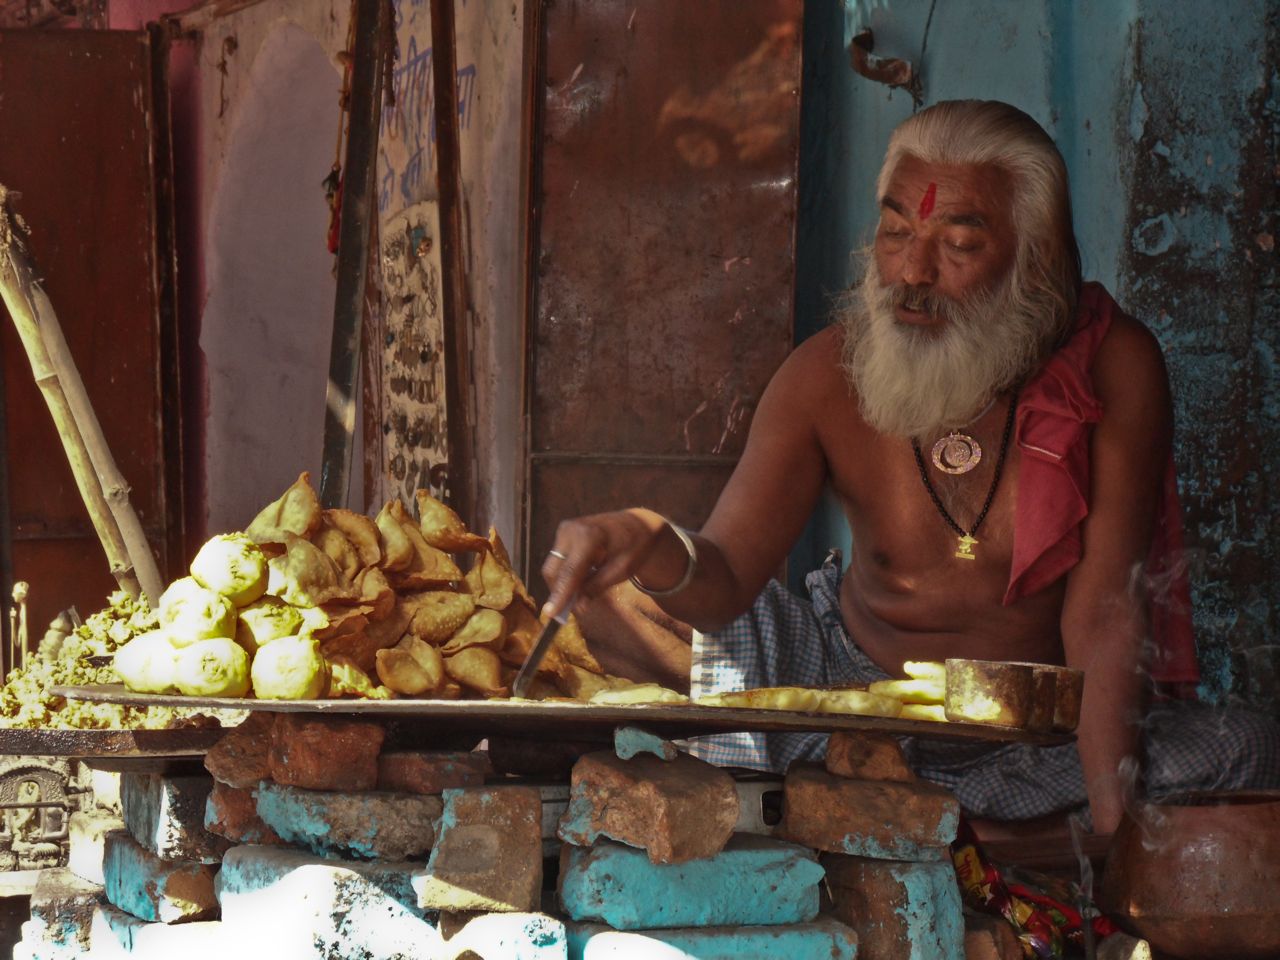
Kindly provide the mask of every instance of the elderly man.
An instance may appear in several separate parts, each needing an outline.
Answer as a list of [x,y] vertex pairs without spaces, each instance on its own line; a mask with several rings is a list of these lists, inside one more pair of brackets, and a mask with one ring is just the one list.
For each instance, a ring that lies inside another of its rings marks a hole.
[[[555,612],[577,591],[590,598],[629,578],[669,615],[698,629],[692,651],[671,633],[644,651],[654,677],[690,676],[694,693],[733,687],[860,682],[901,675],[904,661],[958,657],[1068,664],[1086,671],[1078,748],[963,747],[920,741],[908,753],[920,773],[953,788],[970,814],[1001,819],[1028,818],[1088,805],[1095,831],[1111,831],[1123,812],[1125,759],[1138,753],[1146,677],[1144,653],[1154,622],[1157,676],[1177,682],[1195,679],[1194,652],[1186,619],[1149,609],[1149,584],[1181,534],[1170,467],[1171,413],[1167,378],[1157,340],[1094,284],[1082,284],[1064,163],[1050,138],[1031,118],[1004,103],[963,101],[937,104],[902,123],[891,139],[877,186],[880,219],[863,278],[831,326],[801,344],[775,375],[760,401],[743,456],[703,530],[693,534],[642,508],[563,522],[543,568]],[[1152,778],[1202,786],[1264,785],[1278,776],[1274,730],[1240,733],[1261,755],[1229,759],[1229,780],[1209,768],[1221,729],[1191,731],[1183,724],[1177,751],[1153,727],[1146,738]],[[851,529],[853,552],[847,572],[832,563],[809,577],[809,603],[770,581],[801,531],[826,483],[839,498]],[[824,749],[815,737],[747,735],[706,746],[703,755],[720,762],[775,769]],[[605,664],[637,659],[637,651],[602,651]]]

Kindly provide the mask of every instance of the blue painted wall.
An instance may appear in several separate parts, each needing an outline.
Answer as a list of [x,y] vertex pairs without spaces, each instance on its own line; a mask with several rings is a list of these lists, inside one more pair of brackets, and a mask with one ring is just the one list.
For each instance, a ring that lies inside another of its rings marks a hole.
[[[875,224],[874,181],[891,129],[914,110],[910,96],[860,77],[850,67],[848,43],[865,26],[874,30],[877,55],[910,59],[923,70],[925,104],[954,97],[1008,100],[1031,114],[1055,137],[1071,171],[1076,224],[1087,277],[1101,281],[1162,340],[1169,366],[1177,420],[1176,456],[1188,530],[1204,697],[1214,701],[1239,699],[1276,709],[1280,654],[1276,631],[1280,598],[1279,501],[1272,478],[1280,474],[1280,316],[1274,236],[1277,232],[1277,174],[1280,168],[1280,5],[1268,0],[1229,0],[1210,5],[1188,0],[810,0],[806,13],[796,328],[801,339],[828,323],[831,295],[847,287],[856,273],[850,254],[869,241]],[[823,503],[791,559],[793,588],[833,545],[848,551],[848,532],[837,506]]]

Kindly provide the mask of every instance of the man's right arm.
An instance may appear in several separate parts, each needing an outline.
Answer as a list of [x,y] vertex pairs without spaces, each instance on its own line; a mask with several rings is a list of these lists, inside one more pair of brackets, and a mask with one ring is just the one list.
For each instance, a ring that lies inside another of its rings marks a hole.
[[[770,381],[755,412],[744,452],[702,531],[692,535],[697,557],[696,572],[686,587],[658,602],[669,615],[703,630],[717,629],[744,611],[779,567],[803,528],[819,496],[826,474],[826,462],[818,431],[818,417],[830,398],[823,396],[833,389],[846,389],[838,369],[839,331],[833,328],[815,335],[795,350]],[[591,597],[632,575],[655,592],[680,584],[690,561],[683,542],[659,514],[641,507],[565,521],[558,528],[554,550],[566,557],[549,556],[541,569],[552,590],[547,607],[557,613],[579,589]]]

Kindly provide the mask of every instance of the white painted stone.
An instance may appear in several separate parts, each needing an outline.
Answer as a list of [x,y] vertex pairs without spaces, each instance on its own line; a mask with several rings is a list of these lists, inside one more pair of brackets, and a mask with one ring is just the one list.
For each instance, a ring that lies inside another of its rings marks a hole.
[[233,956],[221,921],[201,921],[174,925],[142,921],[108,904],[102,904],[94,911],[90,932],[90,956],[95,960],[206,960],[228,960]]
[[445,942],[439,955],[440,960],[453,960],[464,955],[471,960],[565,960],[567,953],[565,923],[559,919],[542,913],[491,913],[475,916]]
[[124,829],[123,820],[116,814],[100,809],[90,812],[74,812],[69,819],[69,847],[68,868],[83,880],[100,885],[105,883],[103,871],[104,855],[104,841],[107,833]]
[[90,782],[95,806],[113,812],[119,817],[121,809],[121,773],[114,771],[101,770],[90,767]]
[[[442,943],[435,916],[418,908],[411,881],[422,863],[324,859],[301,850],[244,844],[227,852],[217,883],[224,927],[236,941],[249,945],[270,944],[269,960],[302,960],[434,958]],[[249,946],[238,951],[240,958],[263,955],[247,953]]]
[[216,863],[230,844],[227,840],[208,832],[204,826],[206,802],[213,783],[210,775],[168,776],[152,773],[124,773],[121,780],[121,801],[123,818],[129,832],[142,847],[161,859]]
[[767,960],[854,960],[858,955],[857,937],[849,928],[833,920],[822,918],[812,923],[777,926],[693,928],[622,932],[599,924],[566,923],[568,938],[568,960]]
[[102,886],[82,879],[66,868],[52,868],[40,871],[30,902],[31,918],[22,925],[23,939],[33,956],[53,960],[84,955],[88,949],[89,933],[93,911],[102,893]]

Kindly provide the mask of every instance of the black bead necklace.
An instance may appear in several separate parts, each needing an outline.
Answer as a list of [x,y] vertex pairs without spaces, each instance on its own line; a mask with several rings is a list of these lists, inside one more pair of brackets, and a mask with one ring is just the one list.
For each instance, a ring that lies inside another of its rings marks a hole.
[[971,529],[966,531],[951,517],[931,483],[918,440],[913,438],[911,443],[922,481],[940,515],[951,529],[957,534],[957,548],[954,556],[961,559],[976,560],[976,555],[971,551],[979,541],[974,537],[991,507],[998,486],[1012,433],[1019,394],[1015,391],[1010,401],[992,482],[984,503]]

